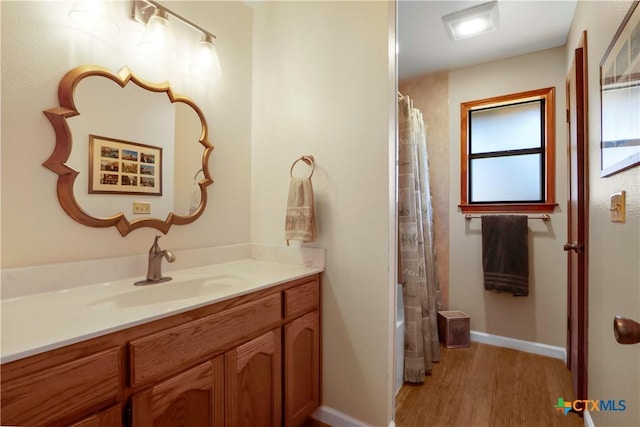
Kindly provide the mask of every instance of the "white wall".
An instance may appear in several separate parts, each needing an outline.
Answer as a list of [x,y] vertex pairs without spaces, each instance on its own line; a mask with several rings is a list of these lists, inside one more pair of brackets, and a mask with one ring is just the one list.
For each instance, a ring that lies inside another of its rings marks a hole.
[[[164,2],[169,8],[218,35],[218,50],[224,74],[220,80],[204,81],[187,75],[179,67],[191,52],[180,45],[177,60],[165,65],[136,53],[136,46],[143,27],[129,20],[130,2],[113,2],[112,16],[120,26],[120,33],[110,37],[96,36],[74,28],[67,16],[73,2],[13,2],[1,1],[2,65],[2,269],[146,253],[157,230],[147,228],[134,231],[123,240],[115,228],[104,229],[90,228],[75,222],[60,207],[56,195],[57,175],[42,166],[53,150],[55,143],[54,129],[41,111],[58,106],[57,87],[62,76],[73,67],[86,64],[100,65],[115,72],[126,64],[139,76],[153,82],[169,80],[175,91],[193,98],[203,111],[210,127],[210,139],[215,147],[210,166],[214,182],[209,188],[209,206],[199,221],[187,226],[174,226],[162,241],[163,247],[175,250],[249,242],[250,181],[251,169],[252,10],[243,2]],[[200,37],[192,31],[194,47]],[[173,28],[180,35],[179,23]]]
[[[359,2],[267,2],[254,11],[254,101],[251,235],[254,243],[284,244],[284,209],[286,205],[290,165],[301,155],[315,155],[316,165],[313,181],[318,219],[319,240],[309,246],[326,248],[326,271],[323,276],[323,404],[375,426],[389,425],[392,411],[390,308],[390,270],[389,253],[395,242],[389,237],[390,195],[389,139],[390,113],[395,116],[395,80],[388,53],[389,16],[392,3],[363,1]],[[295,167],[300,175],[307,170]]]
[[[471,317],[471,329],[491,334],[556,346],[565,347],[566,337],[566,256],[562,248],[567,231],[565,208],[567,191],[566,180],[566,141],[564,115],[565,108],[564,89],[565,70],[563,48],[557,48],[453,71],[449,74],[450,157],[450,208],[449,212],[450,236],[450,275],[449,282],[450,296],[449,309],[465,311]],[[551,216],[551,221],[529,220],[530,276],[528,297],[515,297],[506,293],[485,292],[483,282],[481,238],[481,220],[466,221],[458,206],[460,199],[460,104],[464,102],[548,87],[556,86],[556,201],[559,205]]]
[[[606,178],[600,178],[600,119],[599,64],[630,5],[630,1],[603,1],[591,2],[579,1],[566,47],[565,67],[568,71],[576,47],[583,31],[587,32],[589,147],[588,151],[589,165],[589,276],[588,393],[589,399],[626,400],[626,412],[590,412],[596,426],[640,426],[640,345],[620,345],[615,340],[612,328],[613,318],[617,313],[640,322],[640,166]],[[609,198],[611,194],[622,190],[626,191],[626,223],[611,223],[609,213]]]

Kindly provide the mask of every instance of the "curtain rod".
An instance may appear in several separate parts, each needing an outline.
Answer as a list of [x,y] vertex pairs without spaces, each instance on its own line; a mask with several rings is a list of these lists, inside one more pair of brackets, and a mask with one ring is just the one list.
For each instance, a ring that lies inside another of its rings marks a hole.
[[[529,216],[526,218],[530,220],[533,219],[540,219],[544,221],[550,221],[551,217],[547,214],[544,214],[540,216]],[[476,215],[472,215],[468,214],[464,216],[466,220],[470,220],[474,218],[482,218],[482,216]]]

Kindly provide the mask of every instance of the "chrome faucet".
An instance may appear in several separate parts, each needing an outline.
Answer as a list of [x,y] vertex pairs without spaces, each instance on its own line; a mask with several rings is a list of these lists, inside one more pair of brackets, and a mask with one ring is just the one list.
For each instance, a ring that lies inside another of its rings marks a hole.
[[159,247],[158,240],[161,236],[156,234],[154,242],[149,251],[148,260],[148,270],[146,280],[140,281],[133,284],[136,285],[144,285],[164,282],[173,279],[170,277],[162,277],[161,268],[162,259],[164,258],[169,262],[175,262],[175,255],[171,252],[167,250],[163,250]]

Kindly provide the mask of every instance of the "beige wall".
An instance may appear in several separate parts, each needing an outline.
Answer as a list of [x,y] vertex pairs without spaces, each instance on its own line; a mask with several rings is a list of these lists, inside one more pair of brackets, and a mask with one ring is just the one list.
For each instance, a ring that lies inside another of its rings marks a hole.
[[323,404],[372,425],[387,426],[392,416],[391,354],[392,344],[390,304],[393,290],[389,285],[394,270],[389,258],[396,238],[390,238],[390,188],[392,184],[389,158],[390,124],[390,116],[395,120],[395,83],[388,48],[389,23],[392,3],[363,1],[359,2],[267,2],[254,10],[254,68],[252,198],[252,240],[256,243],[282,244],[290,165],[301,155],[315,155],[316,165],[313,181],[318,219],[319,240],[309,246],[326,248],[326,271],[323,276]]
[[449,133],[449,96],[448,92],[449,82],[448,72],[440,72],[409,79],[399,82],[399,90],[404,95],[409,95],[414,102],[414,106],[422,112],[427,131],[427,146],[429,165],[429,171],[432,199],[439,286],[440,284],[442,308],[446,310],[449,306],[449,161],[450,142]]
[[[566,143],[564,119],[565,104],[564,97],[564,48],[556,48],[513,58],[453,71],[449,75],[450,155],[450,231],[450,276],[449,280],[450,298],[450,308],[463,311],[470,315],[472,330],[518,339],[556,346],[564,347],[566,336],[566,257],[562,248],[566,234],[566,218],[564,214],[566,199]],[[530,278],[530,296],[516,298],[509,294],[488,292],[484,290],[483,282],[480,220],[467,221],[457,206],[460,202],[460,104],[464,102],[552,86],[556,87],[556,200],[559,204],[549,222],[529,220]]]
[[190,52],[182,47],[175,62],[163,65],[140,55],[135,48],[143,27],[129,20],[130,2],[113,2],[112,15],[120,26],[120,33],[109,37],[91,35],[72,27],[67,15],[73,2],[2,2],[1,42],[2,124],[2,269],[146,253],[157,230],[140,228],[123,239],[115,228],[101,229],[83,226],[68,217],[59,205],[56,195],[57,175],[41,165],[53,151],[55,140],[53,128],[42,111],[58,106],[57,86],[64,73],[78,65],[97,64],[116,72],[126,64],[142,78],[152,81],[169,80],[175,91],[192,97],[201,108],[210,124],[210,140],[215,146],[210,166],[215,183],[209,187],[209,207],[199,220],[189,226],[173,226],[161,246],[175,250],[249,242],[251,137],[252,10],[243,2],[162,2],[176,12],[217,34],[219,54],[224,74],[220,80],[204,81],[186,75],[180,66]]
[[[606,178],[600,178],[600,122],[599,63],[631,3],[627,1],[591,2],[579,1],[567,44],[565,66],[568,71],[576,47],[583,31],[587,30],[589,110],[589,244],[588,248],[589,270],[588,394],[590,400],[626,399],[626,412],[590,412],[596,426],[640,426],[640,345],[620,345],[615,341],[612,330],[612,322],[615,315],[620,314],[640,322],[640,166]],[[626,191],[626,223],[610,223],[609,212],[609,195],[622,190]]]

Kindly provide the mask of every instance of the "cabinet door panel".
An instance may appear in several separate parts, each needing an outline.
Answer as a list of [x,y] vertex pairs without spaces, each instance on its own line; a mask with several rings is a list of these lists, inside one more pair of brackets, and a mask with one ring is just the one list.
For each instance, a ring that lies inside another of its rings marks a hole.
[[317,311],[308,314],[285,325],[284,363],[285,389],[285,427],[300,426],[311,413],[320,403],[320,330],[319,315]]
[[248,342],[225,354],[226,376],[226,425],[237,427],[256,427],[281,426],[281,335],[280,328],[269,332]]
[[222,355],[212,361],[207,362],[160,383],[149,389],[134,395],[132,399],[133,427],[165,427],[222,427],[224,423],[224,361]]

